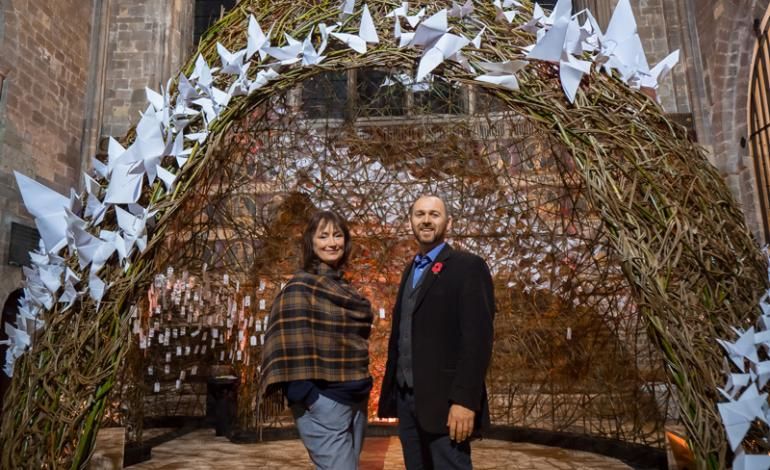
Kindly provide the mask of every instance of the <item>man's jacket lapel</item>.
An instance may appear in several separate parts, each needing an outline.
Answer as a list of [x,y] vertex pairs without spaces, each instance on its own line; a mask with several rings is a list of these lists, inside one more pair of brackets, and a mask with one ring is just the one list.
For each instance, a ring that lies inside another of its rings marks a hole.
[[437,280],[440,275],[432,272],[433,266],[438,262],[444,263],[450,256],[453,249],[447,244],[440,252],[430,267],[422,274],[423,278],[419,287],[418,296],[414,309],[414,313],[418,310],[434,282]]

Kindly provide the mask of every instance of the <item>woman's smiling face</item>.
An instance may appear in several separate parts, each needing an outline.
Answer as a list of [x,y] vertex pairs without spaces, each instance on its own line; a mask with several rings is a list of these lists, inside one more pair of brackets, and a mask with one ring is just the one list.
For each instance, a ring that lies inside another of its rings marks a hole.
[[326,220],[322,220],[319,224],[313,237],[313,250],[316,255],[322,262],[332,267],[336,268],[343,257],[346,241],[342,230],[330,221]]

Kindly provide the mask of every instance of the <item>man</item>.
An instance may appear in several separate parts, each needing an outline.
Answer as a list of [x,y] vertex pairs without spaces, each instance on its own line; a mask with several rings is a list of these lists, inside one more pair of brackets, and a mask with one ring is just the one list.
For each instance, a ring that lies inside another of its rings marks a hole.
[[444,241],[452,221],[441,198],[432,195],[419,197],[410,209],[410,222],[420,252],[404,271],[395,303],[387,363],[378,410],[379,417],[397,417],[406,468],[410,470],[433,469],[472,469],[469,438],[489,423],[485,376],[491,356],[493,335],[494,299],[491,275],[485,262],[479,256],[453,249]]

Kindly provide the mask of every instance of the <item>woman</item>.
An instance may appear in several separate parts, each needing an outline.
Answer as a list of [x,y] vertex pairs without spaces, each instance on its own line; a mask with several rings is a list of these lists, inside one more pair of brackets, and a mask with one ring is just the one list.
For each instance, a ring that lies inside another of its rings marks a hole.
[[302,238],[302,265],[274,301],[265,338],[261,365],[263,394],[282,388],[292,410],[300,436],[317,470],[357,470],[366,426],[367,403],[372,384],[368,368],[369,363],[368,342],[373,317],[370,303],[342,278],[341,271],[348,259],[351,249],[350,233],[345,221],[334,212],[320,211],[311,216]]

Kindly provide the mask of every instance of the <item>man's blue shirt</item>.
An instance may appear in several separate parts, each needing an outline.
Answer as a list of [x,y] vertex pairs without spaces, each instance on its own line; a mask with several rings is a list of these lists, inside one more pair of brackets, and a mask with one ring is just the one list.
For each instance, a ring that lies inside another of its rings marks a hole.
[[418,253],[415,257],[413,266],[414,272],[412,286],[413,289],[418,283],[425,270],[436,258],[447,242],[442,242],[423,256]]

